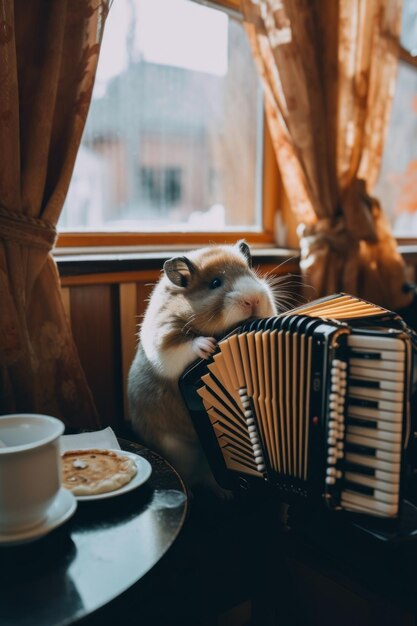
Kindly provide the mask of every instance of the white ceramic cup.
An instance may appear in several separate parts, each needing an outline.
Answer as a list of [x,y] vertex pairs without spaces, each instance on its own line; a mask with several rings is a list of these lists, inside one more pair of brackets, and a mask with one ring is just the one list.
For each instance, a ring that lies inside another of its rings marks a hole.
[[63,423],[54,417],[38,414],[20,414],[0,416],[0,533],[20,532],[41,524],[46,517],[47,511],[60,490],[61,480],[61,468],[59,438],[65,429]]

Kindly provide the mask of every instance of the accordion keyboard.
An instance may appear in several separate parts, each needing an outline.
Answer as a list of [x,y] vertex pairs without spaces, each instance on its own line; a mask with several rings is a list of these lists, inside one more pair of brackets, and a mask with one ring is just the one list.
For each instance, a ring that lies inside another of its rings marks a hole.
[[343,508],[355,511],[367,512],[377,515],[392,516],[398,512],[400,483],[405,375],[405,343],[400,339],[377,336],[352,335],[348,338],[349,356],[349,373],[346,393],[343,471],[343,488],[341,494],[341,504]]

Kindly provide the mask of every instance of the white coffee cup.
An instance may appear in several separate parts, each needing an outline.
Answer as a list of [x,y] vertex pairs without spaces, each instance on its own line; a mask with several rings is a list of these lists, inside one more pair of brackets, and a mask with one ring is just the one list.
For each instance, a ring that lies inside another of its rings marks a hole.
[[64,430],[63,422],[53,417],[40,414],[25,414],[0,415],[0,533],[13,533],[26,530],[42,523],[46,516],[48,508],[52,503],[60,490],[61,480],[61,469],[59,439]]

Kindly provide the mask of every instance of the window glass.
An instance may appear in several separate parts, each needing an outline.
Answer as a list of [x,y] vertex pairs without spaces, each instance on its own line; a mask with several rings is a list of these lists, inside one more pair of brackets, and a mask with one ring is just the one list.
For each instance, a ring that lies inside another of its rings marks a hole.
[[135,231],[139,232],[261,230],[263,110],[261,88],[245,32],[240,21],[225,12],[187,0],[117,0],[112,6],[107,20],[92,101],[70,188],[59,225],[60,231]]
[[[417,237],[417,68],[400,60],[398,69],[395,93],[388,132],[385,140],[384,151],[379,179],[374,193],[381,201],[383,207],[391,221],[394,234],[399,237]],[[417,0],[403,0],[401,43],[413,55],[417,55]]]

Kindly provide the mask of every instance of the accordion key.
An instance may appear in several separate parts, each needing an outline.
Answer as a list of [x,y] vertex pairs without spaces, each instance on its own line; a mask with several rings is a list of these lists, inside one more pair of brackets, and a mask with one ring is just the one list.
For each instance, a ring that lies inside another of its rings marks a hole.
[[279,491],[284,499],[324,500],[330,508],[389,518],[398,517],[405,451],[410,435],[410,404],[413,343],[405,323],[396,314],[347,294],[339,294],[313,302],[281,315],[244,324],[220,341],[212,360],[194,363],[180,379],[180,389],[217,480],[227,488],[264,481]]

